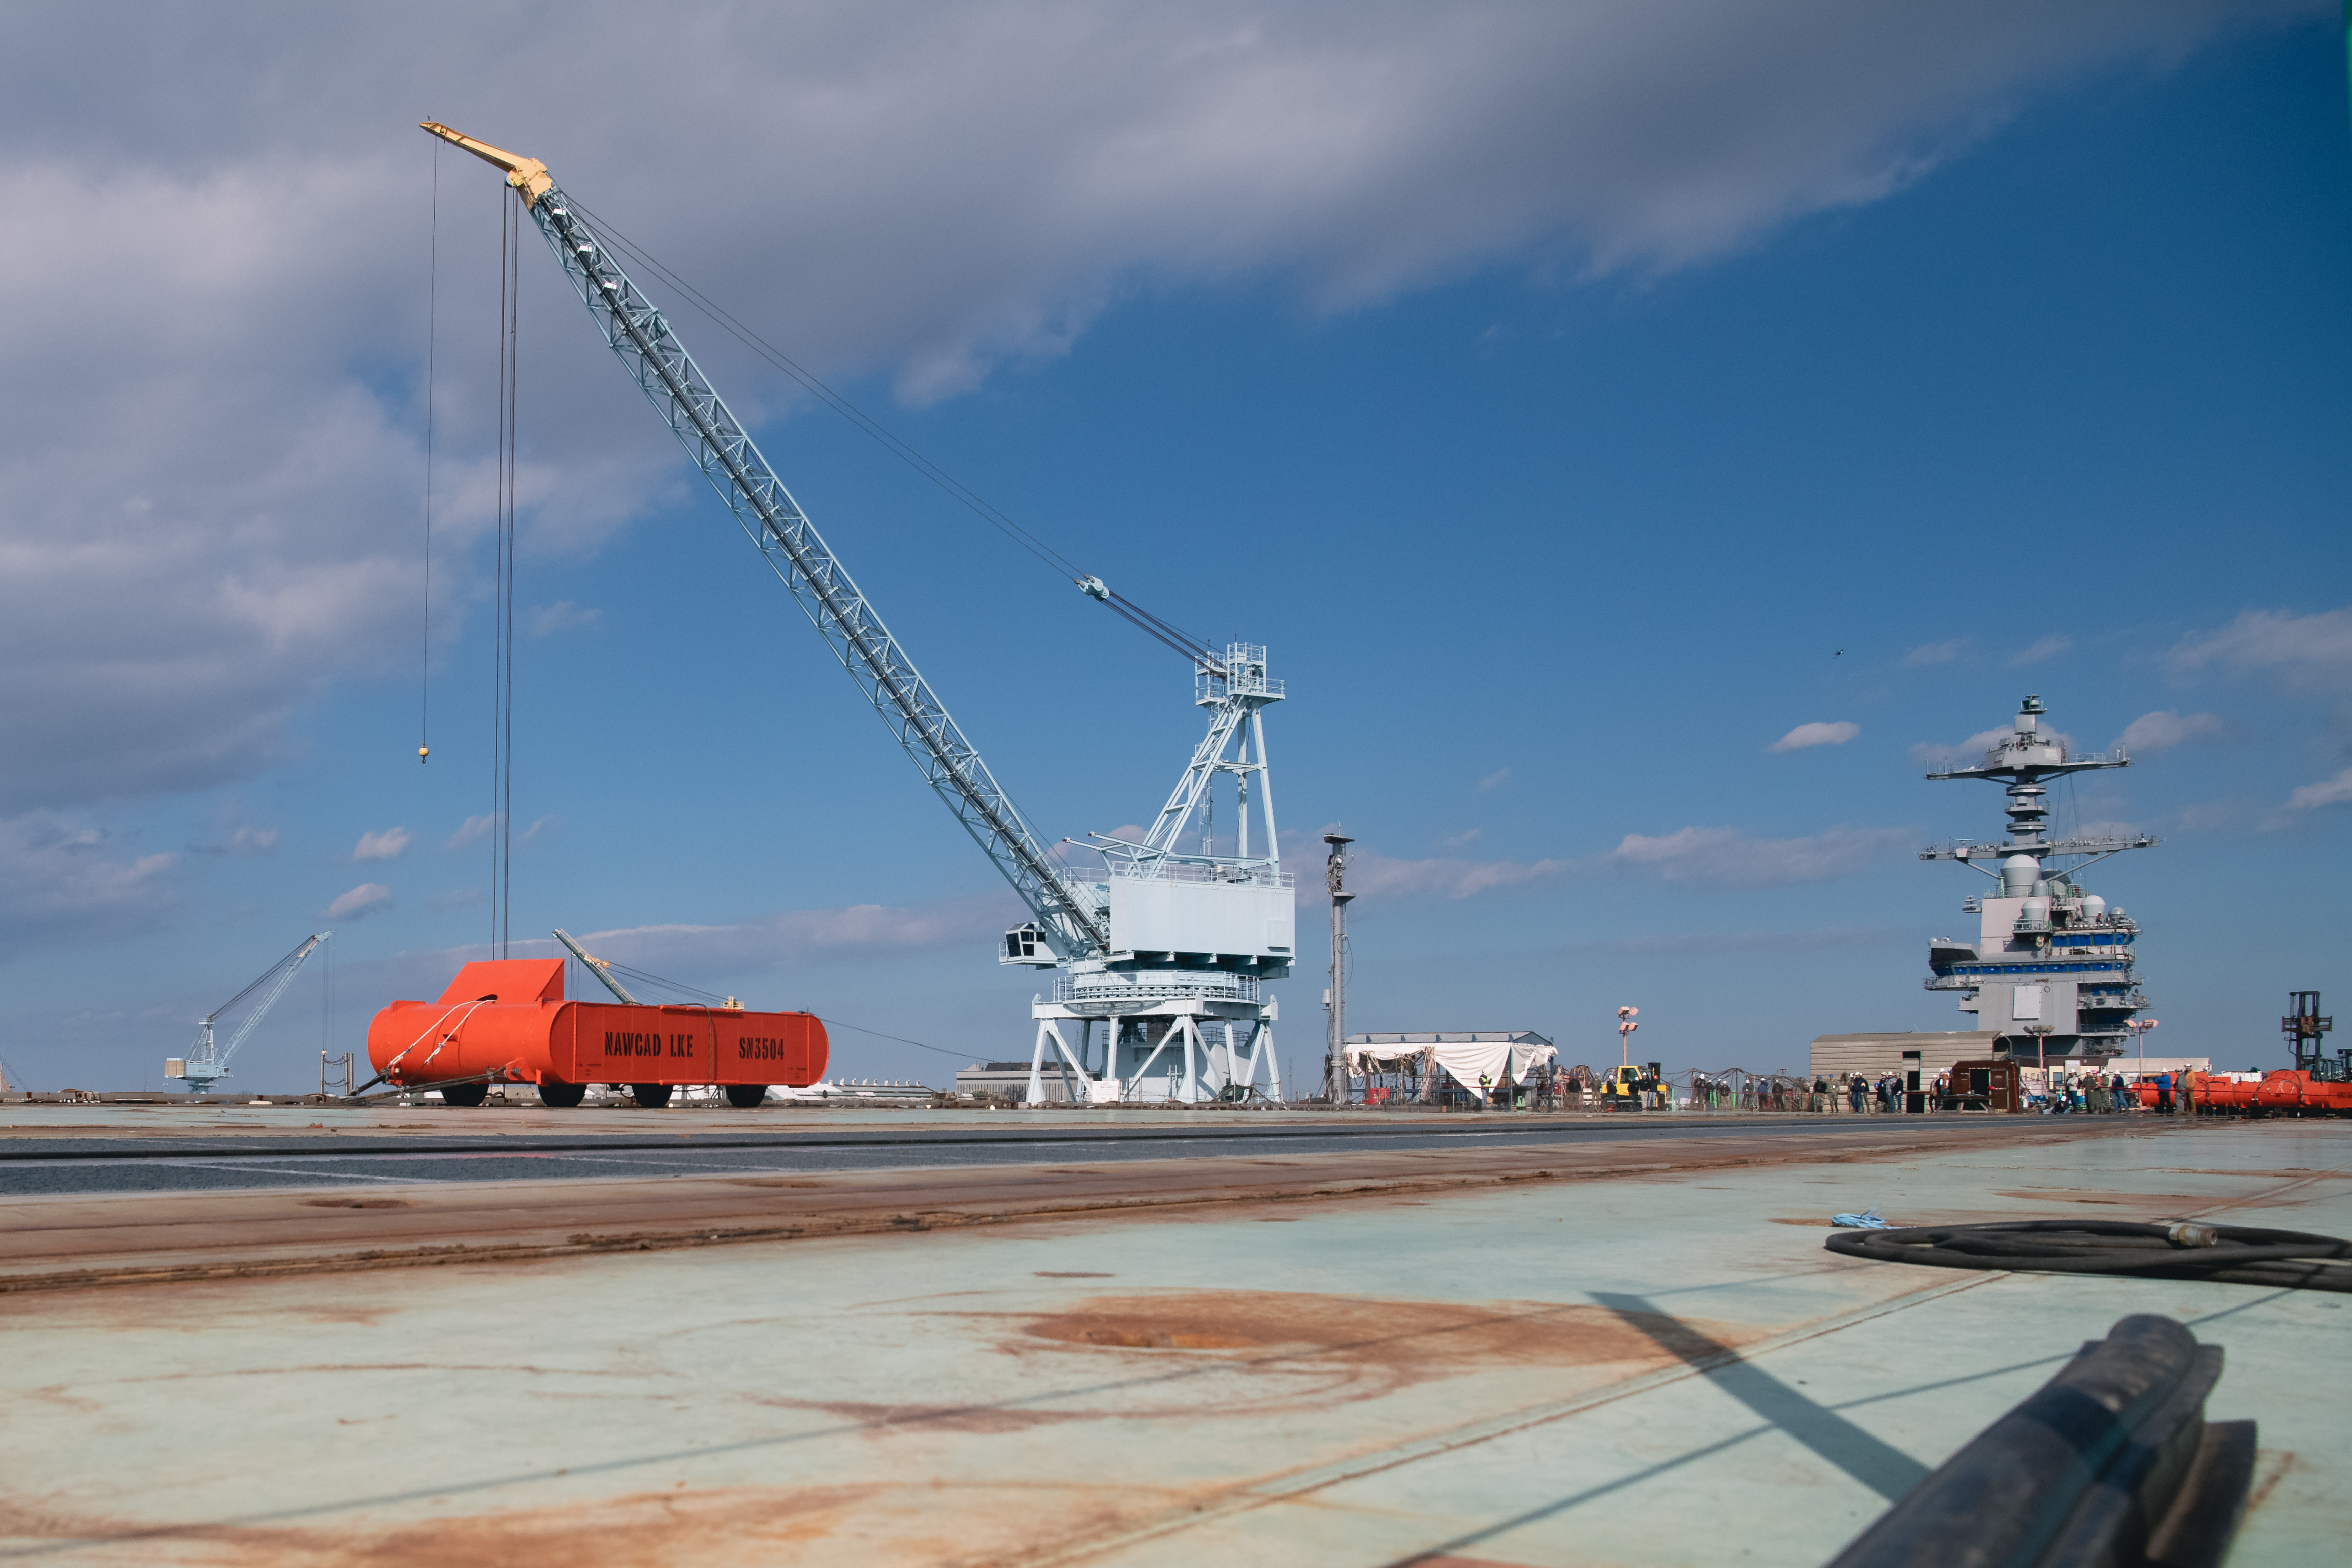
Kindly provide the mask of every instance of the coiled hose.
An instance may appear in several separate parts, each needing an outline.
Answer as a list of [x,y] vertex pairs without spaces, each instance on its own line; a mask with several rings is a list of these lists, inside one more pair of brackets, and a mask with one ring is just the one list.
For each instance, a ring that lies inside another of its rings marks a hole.
[[1825,1242],[1827,1249],[1846,1257],[1966,1269],[2049,1272],[2215,1281],[2352,1293],[2352,1242],[2317,1235],[2242,1226],[2084,1220],[2048,1220],[1834,1232]]

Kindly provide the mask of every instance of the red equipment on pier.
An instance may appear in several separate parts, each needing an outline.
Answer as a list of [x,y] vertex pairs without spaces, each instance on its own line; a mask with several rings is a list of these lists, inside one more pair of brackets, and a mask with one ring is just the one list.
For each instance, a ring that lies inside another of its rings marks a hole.
[[368,1033],[369,1060],[384,1081],[411,1089],[438,1089],[449,1104],[479,1105],[492,1081],[535,1083],[545,1104],[563,1109],[580,1104],[590,1083],[626,1085],[643,1106],[665,1104],[677,1086],[724,1085],[730,1103],[747,1108],[761,1102],[770,1085],[806,1087],[824,1076],[829,1043],[822,1022],[810,1014],[755,1012],[724,1006],[593,1004],[565,1000],[563,960],[480,961],[465,964],[437,1002],[395,1001],[374,1016]]
[[[2225,1074],[2193,1072],[2179,1075],[2175,1100],[2199,1111],[2266,1115],[2352,1114],[2352,1083],[2320,1078],[2306,1070],[2280,1069],[2265,1072],[2257,1082]],[[2158,1088],[2149,1080],[2137,1085],[2137,1095],[2143,1107],[2153,1110],[2158,1101]]]

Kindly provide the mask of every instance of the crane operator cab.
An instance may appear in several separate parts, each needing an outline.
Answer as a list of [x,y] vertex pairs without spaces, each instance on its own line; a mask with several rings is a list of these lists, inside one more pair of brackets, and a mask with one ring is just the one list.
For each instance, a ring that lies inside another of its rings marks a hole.
[[1003,951],[999,962],[1003,964],[1052,967],[1058,962],[1046,943],[1045,932],[1032,921],[1008,930],[1003,937]]

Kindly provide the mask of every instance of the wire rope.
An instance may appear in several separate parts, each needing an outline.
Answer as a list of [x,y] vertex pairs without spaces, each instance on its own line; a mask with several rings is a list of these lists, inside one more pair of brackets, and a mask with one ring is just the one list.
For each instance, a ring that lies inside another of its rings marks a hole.
[[1835,1232],[1824,1242],[1827,1249],[1843,1256],[1963,1269],[2082,1274],[2215,1281],[2352,1293],[2352,1242],[2314,1234],[2240,1226],[2088,1220],[2044,1220]]
[[321,1046],[322,1057],[331,1045],[333,996],[332,983],[332,950],[330,942],[322,958],[322,1026]]
[[[816,397],[824,405],[1034,557],[1082,587],[1098,582],[1045,540],[1031,531],[723,308],[583,203],[565,197],[624,258],[673,289],[715,325]],[[1208,643],[1106,589],[1104,601],[1133,625],[1189,658],[1213,659]]]
[[[714,1003],[732,1002],[731,998],[614,962],[605,961],[609,971],[623,979],[642,985],[658,987],[683,994],[703,998]],[[813,1015],[820,1023],[950,1056],[969,1059],[970,1053],[935,1046],[832,1018]]]
[[499,261],[499,309],[496,344],[498,353],[496,470],[494,475],[493,604],[494,623],[490,747],[489,889],[488,911],[490,954],[499,954],[499,855],[500,753],[499,743],[502,713],[500,679],[504,666],[506,632],[503,609],[504,569],[507,348],[508,282],[511,245],[511,218],[503,189],[499,195],[500,252]]
[[420,764],[429,761],[429,700],[431,642],[433,502],[434,499],[435,405],[437,341],[437,236],[439,140],[436,140],[433,153],[428,279],[428,347],[425,397],[426,419],[425,462],[423,552],[424,574],[422,646],[420,664]]
[[[437,1028],[447,1021],[451,1013],[457,1010],[456,1004],[443,1009],[439,1016],[405,1047],[388,1061],[374,1081],[383,1081],[403,1059]],[[466,1004],[464,1015],[450,1030],[451,1036],[469,1019],[472,1012],[495,998],[485,996]]]
[[712,322],[803,387],[864,434],[1044,563],[1076,580],[1085,575],[1076,563],[993,505],[709,298],[585,205],[567,196],[567,200],[631,261],[677,290]]
[[500,187],[500,227],[498,430],[498,458],[494,501],[496,514],[492,705],[492,803],[490,846],[490,918],[492,952],[501,960],[510,955],[514,676],[518,642],[515,610],[519,467],[519,333],[521,225],[520,199],[508,203],[506,187]]
[[306,938],[304,943],[298,943],[296,947],[268,968],[208,1016],[210,1019],[216,1021],[275,976],[301,954],[310,939]]
[[515,612],[519,468],[520,291],[521,234],[520,193],[509,206],[515,235],[508,324],[509,366],[507,395],[506,564],[505,585],[506,658],[503,682],[503,796],[499,824],[501,850],[501,958],[505,957],[511,929],[511,888],[514,681],[518,641]]

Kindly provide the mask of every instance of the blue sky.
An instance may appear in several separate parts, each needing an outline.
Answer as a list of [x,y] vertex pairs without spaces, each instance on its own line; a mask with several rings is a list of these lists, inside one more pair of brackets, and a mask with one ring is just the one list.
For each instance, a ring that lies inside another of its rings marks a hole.
[[[512,96],[488,64],[392,37],[380,79],[265,96],[203,147],[194,107],[152,109],[88,161],[34,114],[106,121],[113,87],[52,85],[7,133],[54,244],[12,264],[55,308],[19,355],[63,367],[1,480],[20,614],[0,856],[0,1059],[33,1087],[152,1088],[194,1021],[312,929],[337,939],[239,1061],[242,1086],[294,1089],[393,995],[433,994],[488,929],[487,841],[456,842],[491,805],[482,471],[495,279],[495,175],[455,153],[439,163],[441,561],[431,652],[434,762],[417,766],[421,385],[433,155],[423,114],[546,158],[568,189],[852,395],[921,450],[1136,601],[1206,636],[1265,641],[1292,696],[1268,715],[1277,804],[1309,933],[1327,825],[1360,840],[1350,1020],[1355,1028],[1535,1028],[1599,1062],[1619,1004],[1641,1005],[1645,1051],[1676,1067],[1793,1066],[1815,1033],[1962,1026],[1948,997],[1921,990],[1927,940],[1959,931],[1974,873],[1915,858],[1929,840],[2000,830],[1997,789],[1922,782],[1923,758],[2002,722],[2030,690],[2084,749],[2133,733],[2137,763],[2060,797],[2061,825],[2128,825],[2166,840],[2090,878],[2138,918],[2160,1048],[2273,1063],[2284,990],[2342,987],[2352,769],[2352,590],[2344,536],[2352,362],[2352,140],[2333,12],[2088,6],[2063,30],[2004,5],[1969,17],[1991,44],[1963,71],[1942,35],[1833,28],[1738,58],[1739,90],[1719,91],[1720,47],[1623,20],[1523,39],[1507,10],[1450,42],[1420,119],[1291,111],[1291,100],[1354,104],[1367,62],[1431,59],[1407,13],[1200,14],[1234,68],[1150,138],[1103,84],[1173,80],[1198,57],[1141,20],[1056,36],[1103,91],[1049,92],[1020,125],[928,105],[937,61],[842,9],[784,12],[709,90],[740,159],[630,149],[609,105]],[[836,1072],[929,1078],[1024,1048],[1033,975],[998,971],[988,945],[1016,909],[645,407],[534,238],[523,260],[523,523],[513,930],[566,926],[648,970],[938,1047],[836,1031]],[[1144,819],[1198,733],[1186,668],[677,309],[678,326],[1040,832],[1049,839]],[[801,159],[760,107],[762,62],[803,48],[846,80],[835,138]],[[1284,1056],[1312,1078],[1323,952],[1282,990]],[[1055,151],[1127,135],[1152,173],[1094,190]],[[142,181],[186,241],[124,228],[114,198]],[[688,65],[710,68],[738,16],[691,9]],[[289,69],[353,52],[319,30],[264,43]],[[1799,137],[1817,99],[1866,77],[1852,121]],[[1720,5],[1722,30],[1784,39],[1770,7]],[[1595,84],[1612,49],[1656,89],[1618,98]],[[1479,131],[1485,91],[1544,110]],[[1853,727],[1843,742],[1772,749],[1803,724]],[[1307,170],[1289,197],[1253,165]],[[55,12],[59,60],[88,42]]]

